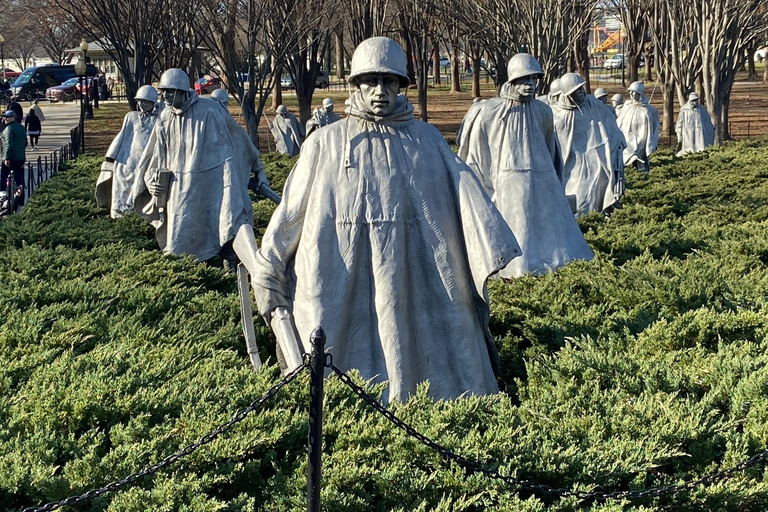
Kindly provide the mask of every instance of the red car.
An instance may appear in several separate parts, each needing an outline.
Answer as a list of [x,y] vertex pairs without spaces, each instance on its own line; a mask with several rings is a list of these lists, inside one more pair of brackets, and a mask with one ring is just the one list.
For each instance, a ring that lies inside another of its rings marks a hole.
[[46,90],[46,98],[52,103],[60,101],[64,102],[73,101],[80,98],[80,93],[78,89],[78,77],[74,77],[67,80],[62,84],[58,86],[51,87]]
[[208,94],[221,87],[221,79],[217,77],[207,76],[200,79],[195,82],[194,87],[195,92],[199,95]]

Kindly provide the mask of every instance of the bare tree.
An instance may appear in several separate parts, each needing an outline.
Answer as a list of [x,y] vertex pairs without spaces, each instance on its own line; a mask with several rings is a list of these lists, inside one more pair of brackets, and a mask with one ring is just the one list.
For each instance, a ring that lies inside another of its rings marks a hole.
[[737,72],[742,64],[745,49],[753,45],[754,41],[763,39],[767,29],[765,21],[766,0],[701,0],[694,3],[694,27],[699,43],[702,62],[702,81],[707,107],[715,125],[715,141],[719,144],[728,138],[728,111],[731,91]]
[[37,45],[37,23],[30,15],[29,11],[21,1],[13,0],[5,3],[1,16],[2,22],[0,29],[5,39],[5,59],[12,61],[18,68],[25,69],[31,64]]
[[385,34],[388,28],[388,14],[389,0],[343,0],[340,6],[348,16],[348,33],[350,36],[350,42],[354,50],[363,40],[376,36],[381,36]]
[[430,40],[434,30],[434,19],[438,12],[436,3],[430,0],[397,0],[397,5],[402,34],[412,52],[415,63],[415,68],[417,91],[420,119],[426,122],[428,118],[427,101],[429,63],[432,49]]
[[[135,108],[134,96],[140,86],[150,83],[155,75],[156,66],[162,62],[163,52],[170,45],[189,45],[189,41],[183,41],[177,27],[187,27],[192,23],[190,17],[199,15],[200,9],[196,0],[169,5],[158,0],[149,0],[137,4],[132,0],[90,0],[85,3],[78,0],[49,0],[64,12],[77,26],[88,39],[100,42],[104,50],[115,63],[124,81],[130,105]],[[180,59],[175,59],[174,63],[183,68],[187,65]]]
[[648,12],[652,9],[651,4],[648,0],[608,0],[607,5],[610,10],[617,14],[620,18],[623,29],[623,49],[628,83],[638,81],[640,59],[647,41],[648,23]]
[[65,12],[48,0],[24,0],[23,5],[28,17],[33,22],[35,35],[34,39],[53,62],[69,63],[73,56],[66,50],[73,48],[81,41],[83,34]]

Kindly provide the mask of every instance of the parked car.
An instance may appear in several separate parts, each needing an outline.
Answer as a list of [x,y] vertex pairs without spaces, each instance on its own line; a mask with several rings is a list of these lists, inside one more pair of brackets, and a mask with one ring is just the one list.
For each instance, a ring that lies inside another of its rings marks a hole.
[[450,60],[450,59],[446,57],[442,57],[439,62],[440,62],[440,66],[445,68],[449,66],[451,61]]
[[[325,71],[319,69],[315,84],[316,88],[324,89],[328,87],[330,83],[329,74]],[[291,90],[295,89],[295,85],[293,80],[290,75],[284,75],[281,80],[281,89],[286,90]]]
[[215,90],[221,88],[221,79],[218,77],[208,76],[200,79],[195,82],[194,87],[196,93],[200,95],[209,94]]
[[77,87],[79,78],[78,77],[74,77],[67,80],[61,85],[50,87],[46,90],[46,97],[51,103],[73,101],[80,98],[80,93]]
[[624,54],[617,54],[606,60],[603,64],[604,69],[617,69],[621,68],[625,65],[624,62]]
[[[18,78],[12,85],[13,97],[17,100],[31,100],[45,97],[47,89],[61,84],[67,80],[77,76],[74,65],[49,65],[45,66],[36,66],[25,69]],[[98,75],[98,69],[92,64],[87,64],[87,75],[92,77]]]

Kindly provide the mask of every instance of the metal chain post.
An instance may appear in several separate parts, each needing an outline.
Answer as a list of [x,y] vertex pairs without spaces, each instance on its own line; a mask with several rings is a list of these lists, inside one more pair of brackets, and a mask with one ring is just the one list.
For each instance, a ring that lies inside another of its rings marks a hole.
[[325,361],[325,350],[326,336],[322,327],[318,326],[311,334],[311,342],[312,352],[309,360],[310,378],[310,397],[309,420],[308,451],[307,512],[320,512],[321,474],[322,436],[323,401],[323,392]]

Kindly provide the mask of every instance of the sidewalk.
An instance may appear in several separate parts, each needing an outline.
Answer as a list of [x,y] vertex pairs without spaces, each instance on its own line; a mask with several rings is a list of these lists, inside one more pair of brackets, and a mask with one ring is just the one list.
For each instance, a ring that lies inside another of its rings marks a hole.
[[[36,159],[36,154],[43,155],[47,154],[70,142],[70,130],[78,126],[79,122],[80,110],[79,102],[74,102],[63,104],[51,104],[40,102],[39,105],[45,117],[45,121],[42,122],[41,134],[37,152],[33,152],[29,146],[26,153],[28,161]],[[22,105],[24,112],[25,117],[30,108],[26,101]]]

